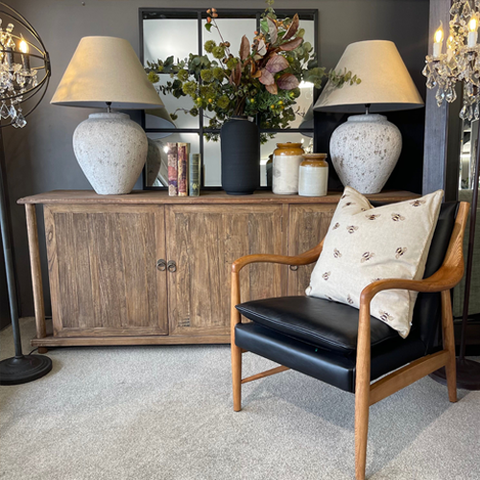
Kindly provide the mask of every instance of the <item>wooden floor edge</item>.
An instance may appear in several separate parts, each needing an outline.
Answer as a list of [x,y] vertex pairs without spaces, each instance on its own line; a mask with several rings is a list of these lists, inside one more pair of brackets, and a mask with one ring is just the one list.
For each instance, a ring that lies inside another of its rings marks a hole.
[[386,376],[371,385],[370,390],[370,406],[400,390],[406,387],[425,376],[446,365],[449,355],[449,351],[443,350],[442,351],[423,357]]
[[210,336],[195,337],[190,335],[189,337],[183,336],[174,337],[168,336],[149,336],[127,337],[56,337],[48,336],[44,338],[35,338],[31,340],[31,345],[35,347],[57,347],[80,346],[122,346],[129,345],[134,346],[157,345],[180,345],[203,344],[230,344],[230,335],[214,335]]

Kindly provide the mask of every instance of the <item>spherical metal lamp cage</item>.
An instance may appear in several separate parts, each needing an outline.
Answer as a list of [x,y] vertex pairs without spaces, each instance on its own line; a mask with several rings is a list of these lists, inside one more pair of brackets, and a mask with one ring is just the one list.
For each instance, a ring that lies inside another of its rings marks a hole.
[[[46,92],[51,74],[49,56],[39,35],[30,23],[18,12],[1,1],[0,4],[0,128],[11,126],[22,129],[27,123],[25,118],[32,113],[42,100]],[[12,329],[15,351],[15,356],[0,361],[0,385],[14,385],[29,382],[42,377],[52,370],[52,360],[44,355],[23,355],[20,335],[16,288],[15,283],[10,220],[6,197],[6,181],[3,150],[3,139],[0,132],[0,226],[5,262],[5,268]],[[35,96],[38,101],[32,101],[29,111],[23,114],[22,105]],[[39,72],[43,72],[43,77],[38,80]]]
[[[26,124],[25,118],[29,116],[41,102],[46,92],[51,74],[49,55],[40,36],[30,22],[17,11],[5,3],[0,1],[0,128],[11,126],[22,129]],[[36,102],[29,106],[29,110],[25,114],[21,106],[37,95]]]

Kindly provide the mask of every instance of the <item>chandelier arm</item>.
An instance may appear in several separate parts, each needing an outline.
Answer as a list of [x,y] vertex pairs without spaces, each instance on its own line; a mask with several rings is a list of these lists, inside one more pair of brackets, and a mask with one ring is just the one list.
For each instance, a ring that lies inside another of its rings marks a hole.
[[[31,58],[37,58],[43,60],[45,60],[46,56],[46,52],[43,52],[37,48],[32,44],[30,42],[26,42],[42,54],[42,56],[32,53],[20,53],[21,55],[30,57]],[[6,49],[0,48],[0,52],[6,53],[7,51]],[[35,69],[41,69],[44,67],[35,67]]]

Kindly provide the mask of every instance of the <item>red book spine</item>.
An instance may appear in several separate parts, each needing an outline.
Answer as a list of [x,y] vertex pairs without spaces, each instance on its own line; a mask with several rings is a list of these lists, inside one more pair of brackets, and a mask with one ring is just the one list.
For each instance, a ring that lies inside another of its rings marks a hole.
[[178,196],[188,196],[188,177],[187,173],[188,169],[188,151],[186,143],[177,143],[178,151]]
[[169,196],[178,196],[178,172],[177,168],[178,156],[177,144],[172,142],[167,142],[168,152],[168,188]]

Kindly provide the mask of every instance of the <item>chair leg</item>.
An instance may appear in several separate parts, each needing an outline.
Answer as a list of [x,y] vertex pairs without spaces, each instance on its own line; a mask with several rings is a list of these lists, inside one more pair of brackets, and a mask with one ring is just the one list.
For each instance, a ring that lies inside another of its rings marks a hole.
[[369,385],[365,385],[365,388],[360,389],[355,394],[355,468],[356,480],[365,480],[367,446],[369,413]]
[[231,351],[232,373],[233,398],[234,410],[237,412],[241,410],[241,387],[242,365],[242,349],[235,344],[235,326],[241,322],[241,316],[235,306],[240,303],[240,286],[239,273],[232,270],[231,297]]
[[356,375],[355,390],[355,468],[356,480],[365,480],[368,428],[370,397],[370,368],[371,364],[370,349],[370,313],[369,302],[365,303],[361,302],[360,309],[359,328],[357,346]]
[[231,346],[232,364],[232,377],[233,395],[234,411],[239,412],[241,409],[241,386],[242,364],[242,350],[238,347],[232,342]]
[[449,352],[449,358],[445,368],[447,384],[448,394],[450,402],[457,402],[456,368],[455,345],[451,299],[450,291],[442,291],[442,315],[443,337],[443,348]]

